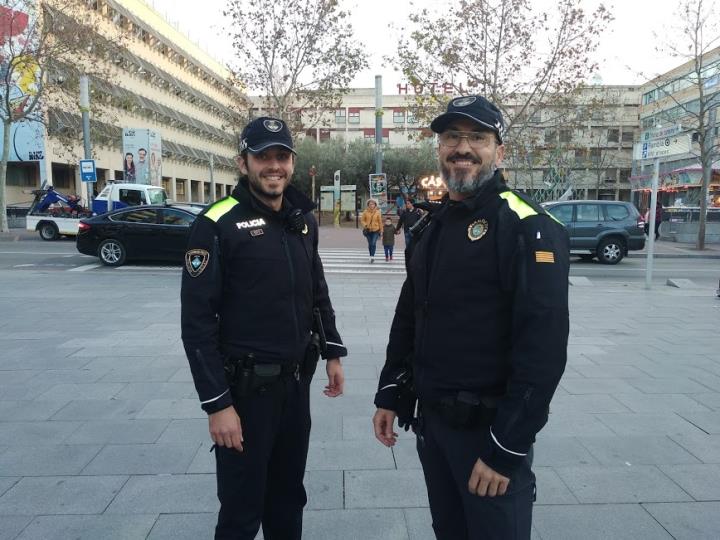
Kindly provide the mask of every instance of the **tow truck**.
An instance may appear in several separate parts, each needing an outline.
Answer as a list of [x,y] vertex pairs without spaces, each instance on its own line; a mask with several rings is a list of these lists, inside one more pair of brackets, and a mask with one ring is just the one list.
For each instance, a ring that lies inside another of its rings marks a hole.
[[166,204],[170,202],[163,188],[149,185],[122,183],[112,183],[107,185],[93,201],[92,210],[83,207],[80,202],[80,197],[73,195],[65,195],[55,190],[52,186],[42,189],[33,191],[34,199],[26,217],[26,230],[37,231],[42,239],[48,241],[56,240],[62,235],[77,236],[80,219],[89,217],[124,207],[146,204]]

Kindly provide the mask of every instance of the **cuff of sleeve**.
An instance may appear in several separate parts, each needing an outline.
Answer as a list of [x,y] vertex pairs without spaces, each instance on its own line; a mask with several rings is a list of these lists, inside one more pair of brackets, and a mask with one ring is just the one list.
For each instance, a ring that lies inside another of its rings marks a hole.
[[484,460],[487,465],[497,472],[508,477],[527,459],[527,455],[519,455],[506,451],[497,444],[493,438],[490,429],[487,429],[487,435],[489,446],[492,450],[490,455]]
[[211,402],[205,403],[201,405],[202,409],[209,415],[224,409],[232,405],[233,403],[232,397],[229,391],[216,400]]
[[377,392],[375,396],[374,403],[376,407],[393,411],[397,411],[397,402],[398,398],[397,387],[389,388]]
[[328,343],[326,349],[326,350],[322,356],[325,360],[330,359],[339,358],[347,356],[347,350],[344,346]]

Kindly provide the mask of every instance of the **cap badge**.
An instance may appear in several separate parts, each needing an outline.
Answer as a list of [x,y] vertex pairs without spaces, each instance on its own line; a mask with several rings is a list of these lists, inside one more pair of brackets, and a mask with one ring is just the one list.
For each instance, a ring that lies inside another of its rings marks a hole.
[[463,97],[457,98],[451,102],[454,107],[464,107],[469,105],[475,102],[477,98],[473,96],[469,96],[467,97]]
[[282,129],[283,125],[281,121],[275,120],[269,119],[271,120],[265,120],[263,123],[264,127],[269,131],[275,133],[279,132]]
[[483,237],[487,233],[488,229],[488,223],[485,219],[481,219],[473,222],[468,227],[468,237],[471,242],[477,241]]
[[247,138],[245,138],[240,141],[239,149],[241,153],[242,152],[245,151],[248,147]]
[[193,278],[197,277],[204,271],[208,264],[209,260],[209,251],[202,249],[192,249],[185,253],[185,264],[189,275]]

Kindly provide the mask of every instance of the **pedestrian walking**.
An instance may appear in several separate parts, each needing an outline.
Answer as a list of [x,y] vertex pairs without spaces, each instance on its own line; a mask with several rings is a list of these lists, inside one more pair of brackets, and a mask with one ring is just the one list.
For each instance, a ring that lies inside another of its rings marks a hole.
[[508,188],[499,169],[505,153],[502,115],[497,107],[479,95],[452,99],[446,111],[431,122],[431,129],[438,134],[438,154],[441,176],[449,191],[439,207],[431,211],[429,223],[420,236],[413,237],[413,250],[390,332],[386,359],[375,400],[377,411],[373,419],[375,435],[384,445],[393,446],[398,435],[392,430],[396,416],[403,427],[413,426],[417,436],[417,449],[426,482],[435,537],[440,540],[530,539],[535,477],[531,469],[533,441],[548,419],[549,404],[565,367],[569,323],[568,306],[569,239],[565,228],[532,200]]
[[660,236],[659,230],[663,217],[663,207],[661,201],[657,200],[656,204],[655,215],[655,223],[654,232],[656,242]]
[[261,525],[266,539],[300,540],[302,533],[302,512],[307,499],[303,483],[310,433],[309,387],[319,354],[326,359],[327,385],[324,393],[331,398],[343,393],[344,376],[339,357],[347,355],[335,325],[335,318],[318,251],[318,227],[312,212],[314,203],[290,184],[296,160],[290,131],[282,120],[263,116],[250,122],[241,133],[241,154],[237,161],[242,176],[231,194],[207,207],[195,220],[186,253],[181,285],[182,339],[203,410],[208,414],[210,435],[214,444],[220,509],[215,534],[215,539],[254,540]]
[[376,244],[383,228],[381,213],[375,199],[369,199],[366,204],[366,208],[361,215],[361,222],[363,229],[363,234],[366,238],[368,244],[369,258],[369,263],[374,263],[374,259],[376,250]]
[[393,252],[395,240],[396,230],[395,226],[393,225],[390,217],[387,217],[383,228],[382,241],[384,249],[386,263],[393,260]]
[[418,208],[416,208],[411,200],[407,199],[405,203],[405,209],[401,215],[397,225],[397,233],[402,229],[404,230],[405,243],[406,250],[410,245],[411,237],[410,229],[422,218],[423,212]]

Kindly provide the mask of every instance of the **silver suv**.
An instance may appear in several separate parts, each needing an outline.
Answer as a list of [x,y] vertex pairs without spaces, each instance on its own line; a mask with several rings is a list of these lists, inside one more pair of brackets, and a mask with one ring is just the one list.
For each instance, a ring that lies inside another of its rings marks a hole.
[[629,250],[642,250],[645,245],[644,221],[636,207],[632,203],[619,201],[583,200],[544,203],[545,209],[566,226],[569,233],[571,251],[578,254],[582,259],[587,260],[597,257],[600,262],[606,264],[618,264]]

